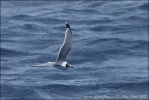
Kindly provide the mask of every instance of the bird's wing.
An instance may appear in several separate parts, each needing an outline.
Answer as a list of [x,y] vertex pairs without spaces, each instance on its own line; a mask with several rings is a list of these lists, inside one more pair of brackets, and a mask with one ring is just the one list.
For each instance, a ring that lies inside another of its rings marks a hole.
[[71,29],[70,28],[66,28],[65,37],[64,41],[60,49],[57,59],[57,61],[66,61],[66,57],[68,53],[71,49],[72,36]]

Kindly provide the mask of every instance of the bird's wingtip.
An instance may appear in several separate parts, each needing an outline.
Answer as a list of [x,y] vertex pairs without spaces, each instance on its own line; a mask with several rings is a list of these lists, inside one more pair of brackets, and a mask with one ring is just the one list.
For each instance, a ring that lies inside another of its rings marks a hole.
[[69,24],[68,23],[68,22],[65,23],[66,27],[66,28],[70,28]]

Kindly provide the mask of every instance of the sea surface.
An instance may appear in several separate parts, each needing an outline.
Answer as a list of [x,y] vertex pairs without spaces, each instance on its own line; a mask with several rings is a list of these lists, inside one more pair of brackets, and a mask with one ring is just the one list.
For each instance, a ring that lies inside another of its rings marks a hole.
[[[33,1],[25,1],[13,0],[11,1],[1,1],[1,99],[18,99],[22,100],[35,99],[86,99],[100,99],[103,97],[111,99],[127,99],[126,96],[133,100],[133,96],[139,96],[135,98],[147,99],[148,91],[148,14],[148,0],[130,0],[118,1],[114,0],[102,1],[95,0],[91,1],[79,0],[67,1],[69,0]],[[55,61],[62,43],[63,43],[65,30],[65,24],[66,20],[69,23],[72,30],[72,34],[73,38],[71,51],[67,54],[67,61],[75,68],[69,68],[45,67],[47,66],[39,67],[34,67],[33,65],[46,63],[50,61]]]

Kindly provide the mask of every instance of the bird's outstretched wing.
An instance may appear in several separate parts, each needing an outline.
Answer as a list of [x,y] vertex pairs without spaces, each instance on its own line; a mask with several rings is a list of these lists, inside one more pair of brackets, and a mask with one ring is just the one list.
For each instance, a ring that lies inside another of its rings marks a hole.
[[66,21],[66,27],[65,38],[63,43],[60,49],[57,59],[57,61],[66,61],[66,57],[68,53],[71,49],[72,37],[72,33],[69,25]]

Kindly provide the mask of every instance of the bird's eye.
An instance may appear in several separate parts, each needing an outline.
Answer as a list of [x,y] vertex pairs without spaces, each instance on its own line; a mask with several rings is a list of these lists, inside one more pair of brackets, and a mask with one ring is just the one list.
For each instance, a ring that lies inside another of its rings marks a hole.
[[67,62],[66,67],[70,67],[70,66]]

